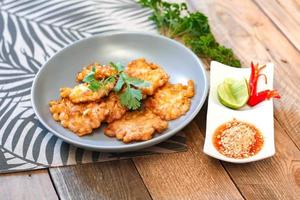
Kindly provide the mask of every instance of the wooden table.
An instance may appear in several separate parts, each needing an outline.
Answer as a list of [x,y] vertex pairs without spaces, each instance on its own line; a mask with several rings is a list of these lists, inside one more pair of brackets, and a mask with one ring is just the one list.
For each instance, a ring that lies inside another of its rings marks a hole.
[[220,43],[232,48],[237,56],[242,60],[242,65],[247,66],[252,61],[263,63],[272,61],[276,64],[275,77],[275,88],[279,89],[283,99],[275,102],[275,123],[276,155],[272,158],[253,163],[240,165],[222,162],[204,155],[202,151],[205,132],[206,105],[191,124],[185,128],[188,138],[188,152],[152,156],[119,161],[54,168],[21,173],[5,174],[0,176],[0,187],[1,199],[158,199],[300,199],[300,88],[300,0],[189,0],[188,4],[191,10],[199,10],[208,16],[213,32]]

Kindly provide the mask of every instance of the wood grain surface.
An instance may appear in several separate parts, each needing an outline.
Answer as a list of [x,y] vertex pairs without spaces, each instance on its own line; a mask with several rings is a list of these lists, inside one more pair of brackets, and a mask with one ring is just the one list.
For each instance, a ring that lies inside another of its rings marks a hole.
[[122,160],[120,161],[116,161],[93,164],[88,164],[73,166],[54,168],[50,168],[50,173],[58,193],[61,199],[79,199],[86,200],[101,199],[105,200],[108,199],[112,200],[129,199],[142,199],[144,200],[151,199],[147,190],[136,169],[131,160]]
[[24,172],[9,174],[0,174],[0,199],[7,200],[31,200],[35,199],[44,200],[57,200],[58,197],[53,186],[47,170],[38,170],[30,172]]
[[232,181],[218,160],[212,158],[205,155],[202,150],[203,148],[204,139],[203,134],[201,134],[196,124],[193,122],[184,129],[188,138],[187,142],[189,147],[188,151],[183,153],[166,154],[148,157],[136,158],[134,160],[138,170],[153,199],[242,199],[242,197]]
[[[297,51],[277,29],[272,24],[269,20],[256,6],[252,1],[242,1],[235,0],[229,5],[223,1],[213,1],[205,0],[198,4],[193,3],[194,8],[199,9],[209,15],[210,23],[216,36],[220,40],[224,40],[249,63],[255,58],[262,62],[274,61],[278,66],[276,69],[275,87],[279,89],[283,97],[281,101],[275,103],[276,107],[275,133],[276,147],[276,155],[270,159],[244,165],[237,165],[226,163],[223,164],[242,194],[247,199],[298,199],[300,192],[299,178],[300,162],[300,153],[295,143],[299,144],[299,138],[297,134],[298,127],[291,127],[292,120],[296,120],[296,126],[299,126],[299,112],[297,104],[291,96],[299,99],[292,89],[296,87],[299,70],[296,66],[288,62],[283,66],[281,59],[298,62],[300,57]],[[202,132],[205,130],[205,121],[198,117],[196,119]],[[293,143],[289,135],[295,139]],[[232,32],[233,29],[238,31],[238,33]],[[271,31],[272,37],[268,36]],[[246,48],[247,43],[249,47]],[[287,51],[289,55],[285,51]]]
[[270,19],[277,27],[297,49],[299,52],[300,50],[300,1],[298,0],[254,0],[256,3]]

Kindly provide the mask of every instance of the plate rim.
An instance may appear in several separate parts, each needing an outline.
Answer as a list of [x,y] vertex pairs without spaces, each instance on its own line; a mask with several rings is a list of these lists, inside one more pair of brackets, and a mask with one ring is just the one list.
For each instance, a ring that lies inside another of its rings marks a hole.
[[[31,88],[31,101],[32,107],[40,123],[52,133],[56,136],[60,138],[64,141],[68,143],[82,148],[96,151],[107,152],[123,152],[132,151],[149,147],[164,141],[174,135],[182,129],[192,121],[199,112],[203,105],[207,97],[208,93],[208,80],[206,71],[203,63],[199,57],[193,52],[188,48],[184,45],[174,40],[162,35],[137,31],[113,31],[115,32],[105,33],[99,34],[87,37],[77,41],[61,49],[53,55],[42,65],[37,73],[34,78]],[[100,146],[89,144],[84,144],[83,142],[75,141],[53,129],[46,123],[40,115],[36,107],[36,103],[34,98],[35,94],[35,89],[37,80],[45,68],[45,65],[55,58],[67,49],[71,48],[76,45],[87,40],[91,40],[96,38],[100,38],[117,35],[131,35],[129,34],[148,36],[162,39],[172,43],[186,50],[197,62],[201,69],[204,79],[205,84],[203,86],[203,95],[195,109],[179,126],[172,129],[166,134],[162,133],[159,137],[156,137],[146,141],[141,141],[134,143],[130,143],[125,145],[121,147],[109,146]]]

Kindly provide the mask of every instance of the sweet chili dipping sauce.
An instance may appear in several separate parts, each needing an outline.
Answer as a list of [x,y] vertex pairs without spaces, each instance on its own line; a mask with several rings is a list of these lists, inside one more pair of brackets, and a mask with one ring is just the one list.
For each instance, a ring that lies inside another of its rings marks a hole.
[[264,141],[263,137],[260,131],[256,127],[251,124],[233,119],[233,120],[223,124],[218,127],[215,132],[213,138],[213,143],[216,149],[222,154],[228,157],[240,159],[249,157],[254,155],[258,153],[262,148]]

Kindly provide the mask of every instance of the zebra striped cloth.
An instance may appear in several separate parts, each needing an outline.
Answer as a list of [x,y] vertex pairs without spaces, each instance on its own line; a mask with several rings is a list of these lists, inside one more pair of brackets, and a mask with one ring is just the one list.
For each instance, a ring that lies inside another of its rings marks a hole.
[[55,166],[73,165],[79,163],[101,162],[110,160],[121,159],[158,153],[169,153],[186,150],[185,134],[180,133],[168,140],[155,146],[139,151],[119,154],[115,153],[103,153],[87,151],[67,144],[55,136],[41,125],[37,119],[31,107],[30,98],[30,91],[33,79],[42,64],[52,55],[63,47],[72,43],[77,40],[97,34],[113,31],[136,30],[156,33],[155,25],[149,19],[150,11],[141,7],[133,0],[72,0],[68,1],[62,0],[0,0],[0,173],[37,169]]

